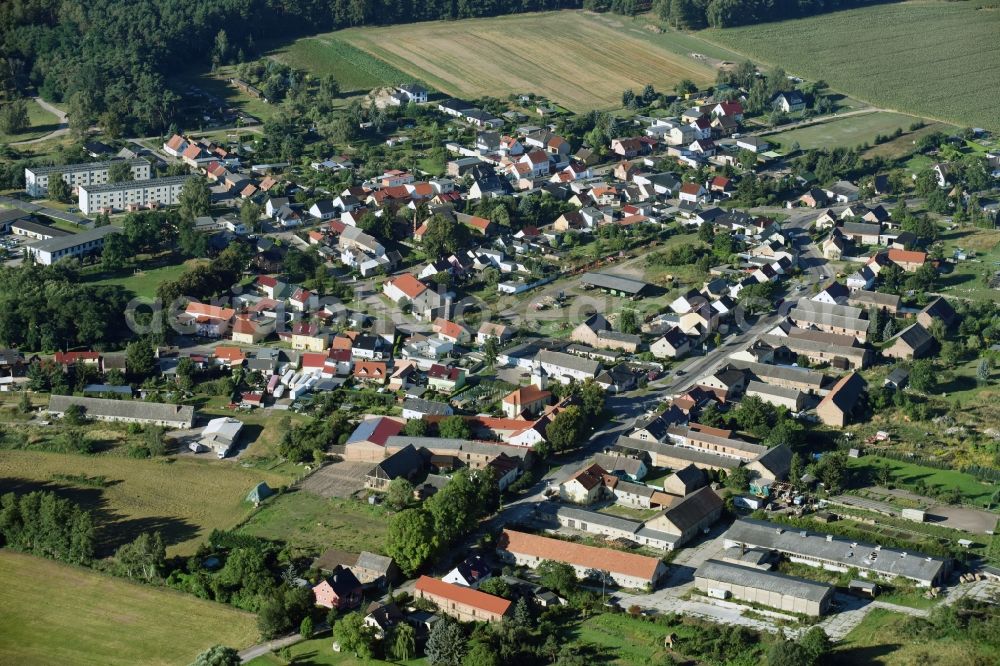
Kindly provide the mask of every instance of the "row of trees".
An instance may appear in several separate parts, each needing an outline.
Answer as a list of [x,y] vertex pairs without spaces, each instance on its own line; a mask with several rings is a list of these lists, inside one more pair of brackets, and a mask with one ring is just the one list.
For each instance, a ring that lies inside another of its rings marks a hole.
[[720,28],[783,20],[842,10],[847,8],[868,4],[879,0],[801,0],[797,2],[774,2],[770,0],[654,0],[654,8],[659,17],[674,27],[688,29],[697,29],[708,27]]
[[93,561],[95,545],[95,528],[91,514],[70,500],[64,499],[49,491],[36,491],[20,495],[8,493],[0,497],[0,545],[39,556],[74,564],[88,565]]

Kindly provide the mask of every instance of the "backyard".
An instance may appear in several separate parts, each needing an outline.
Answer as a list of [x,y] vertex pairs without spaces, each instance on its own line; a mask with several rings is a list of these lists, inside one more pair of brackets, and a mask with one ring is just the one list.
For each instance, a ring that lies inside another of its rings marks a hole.
[[83,666],[167,665],[188,664],[201,651],[215,644],[224,644],[242,648],[254,643],[258,637],[254,616],[223,605],[165,589],[135,584],[81,568],[0,549],[0,652],[5,663],[27,666],[46,664],[75,664]]

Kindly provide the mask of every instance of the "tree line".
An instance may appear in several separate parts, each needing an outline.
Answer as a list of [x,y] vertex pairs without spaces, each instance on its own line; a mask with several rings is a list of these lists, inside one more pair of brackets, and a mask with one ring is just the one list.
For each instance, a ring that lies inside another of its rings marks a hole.
[[38,556],[73,564],[88,565],[93,561],[95,544],[95,529],[91,514],[69,500],[60,498],[51,491],[36,491],[20,495],[8,493],[0,497],[0,545]]
[[774,0],[655,0],[653,7],[660,18],[674,27],[683,29],[722,28],[790,19],[843,10],[853,7],[882,3],[886,0],[797,0],[793,2],[781,2]]

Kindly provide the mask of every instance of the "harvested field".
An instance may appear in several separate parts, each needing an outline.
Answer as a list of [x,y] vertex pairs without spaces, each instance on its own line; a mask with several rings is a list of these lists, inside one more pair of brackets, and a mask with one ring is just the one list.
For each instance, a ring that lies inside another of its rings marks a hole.
[[[641,25],[630,21],[613,22],[583,12],[567,11],[456,21],[443,21],[374,28],[353,28],[317,38],[319,42],[333,38],[347,43],[449,95],[471,98],[487,95],[501,97],[511,93],[536,93],[575,111],[619,107],[623,88],[640,90],[648,83],[667,91],[685,77],[700,85],[713,81],[715,70],[710,61],[663,47],[657,42],[670,38],[641,30]],[[307,56],[303,48],[286,48],[278,57],[289,64],[307,69],[323,60],[312,45]]]

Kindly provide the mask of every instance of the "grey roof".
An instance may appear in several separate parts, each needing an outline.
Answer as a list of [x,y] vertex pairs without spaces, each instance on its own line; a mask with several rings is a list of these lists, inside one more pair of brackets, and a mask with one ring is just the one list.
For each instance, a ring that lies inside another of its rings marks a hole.
[[641,440],[623,436],[616,439],[616,446],[630,450],[645,451],[659,455],[670,457],[696,464],[700,464],[727,469],[734,469],[740,465],[740,461],[735,458],[723,456],[700,450],[653,441]]
[[704,471],[693,464],[688,465],[679,469],[671,475],[677,478],[686,488],[694,486],[704,486],[706,481],[706,476]]
[[557,516],[584,522],[591,524],[632,533],[638,531],[643,523],[631,520],[611,515],[565,505],[561,505],[556,511]]
[[164,403],[54,395],[50,397],[48,409],[50,412],[63,413],[72,405],[78,405],[84,408],[86,415],[97,417],[140,419],[154,421],[184,421],[190,424],[194,422],[194,407]]
[[649,498],[656,492],[655,489],[645,485],[621,480],[616,483],[614,490],[617,493]]
[[[63,174],[90,171],[110,168],[111,165],[122,160],[107,161],[50,166],[36,166],[28,167],[26,170],[38,175],[58,173]],[[148,166],[149,162],[143,159],[138,158],[134,159],[126,160],[130,166]]]
[[823,400],[821,404],[826,403],[832,403],[844,413],[851,413],[860,396],[867,386],[865,381],[860,374],[853,372],[840,379]]
[[783,594],[804,600],[820,602],[832,593],[833,589],[830,585],[788,575],[764,570],[753,567],[742,566],[717,560],[711,559],[705,561],[695,572],[695,577],[723,583],[771,591],[779,591]]
[[787,399],[798,400],[802,394],[798,389],[777,386],[758,381],[751,380],[747,385],[746,394],[760,394],[773,396]]
[[776,347],[785,347],[793,352],[813,352],[820,351],[834,354],[847,358],[862,359],[871,352],[865,347],[834,345],[800,337],[786,337],[766,335],[761,338],[767,343]]
[[621,455],[611,455],[602,453],[598,453],[593,456],[594,462],[606,470],[613,473],[617,471],[621,471],[631,476],[635,476],[643,469],[643,462],[635,458]]
[[905,382],[908,379],[909,373],[908,369],[902,366],[898,366],[890,372],[885,381],[894,384],[898,386]]
[[849,303],[859,303],[891,308],[898,309],[900,304],[900,296],[894,294],[890,294],[865,290],[858,290],[849,295],[848,300]]
[[929,332],[919,323],[914,323],[897,334],[893,340],[901,340],[908,345],[911,349],[918,350],[932,342],[933,338]]
[[610,330],[603,330],[598,332],[598,338],[602,338],[608,340],[638,344],[641,342],[641,337],[635,334],[631,334]]
[[877,224],[849,222],[845,222],[842,227],[842,232],[846,235],[880,235],[881,225]]
[[16,221],[31,216],[31,213],[17,208],[11,208],[13,209],[0,210],[0,225]]
[[678,502],[665,510],[662,515],[682,532],[696,526],[714,511],[721,510],[723,503],[720,497],[709,486],[705,486],[686,496]]
[[793,453],[787,444],[783,443],[773,447],[761,455],[753,462],[761,465],[776,479],[781,479],[786,478],[790,470]]
[[400,477],[407,477],[417,470],[421,469],[424,463],[423,459],[417,451],[412,445],[407,445],[402,448],[381,462],[369,472],[369,476],[374,476],[379,469],[383,472],[386,478],[393,479]]
[[755,455],[756,456],[766,451],[768,447],[742,440],[719,436],[696,430],[688,429],[686,435],[686,439],[709,444],[724,446]]
[[581,278],[581,282],[584,284],[606,289],[611,289],[633,294],[638,294],[646,288],[648,284],[639,280],[597,272],[587,272]]
[[366,551],[362,551],[359,555],[355,567],[358,568],[378,572],[384,575],[388,572],[393,563],[393,558]]
[[[411,445],[418,449],[423,448],[430,450],[447,451],[457,452],[461,451],[483,455],[498,455],[502,453],[523,459],[529,449],[521,447],[496,443],[467,440],[432,437],[414,437],[397,435],[388,437],[386,441],[386,446],[392,448]],[[531,422],[525,422],[526,428]]]
[[82,245],[89,242],[103,238],[112,233],[117,233],[122,230],[118,227],[107,225],[87,230],[80,233],[61,236],[39,241],[34,243],[30,246],[33,250],[53,253]]
[[186,181],[197,176],[190,174],[186,175],[172,176],[154,179],[90,185],[82,185],[78,188],[89,193],[98,193],[118,191],[124,191],[150,188],[183,184]]
[[878,547],[872,544],[853,542],[845,539],[751,519],[742,519],[735,522],[724,536],[727,541],[780,551],[789,554],[796,554],[883,574],[898,575],[921,582],[933,582],[943,571],[946,565],[943,560],[918,553]]
[[[750,373],[764,382],[769,379],[778,379],[808,384],[817,388],[821,387],[824,379],[823,373],[805,368],[766,364],[734,360],[731,364],[750,371]],[[748,386],[757,382],[751,380]]]
[[947,300],[940,296],[928,304],[920,313],[927,314],[934,318],[940,319],[946,324],[950,324],[956,316],[956,313]]
[[59,237],[73,235],[71,233],[54,227],[36,222],[30,219],[17,219],[12,225],[12,229],[22,229],[26,231],[38,234],[48,235],[52,237]]
[[537,361],[580,372],[591,374],[596,374],[600,370],[601,366],[599,362],[565,353],[545,350],[540,350],[535,357]]
[[[832,305],[816,301],[800,301],[800,305],[792,309],[789,313],[790,318],[797,322],[801,321],[813,324],[823,324],[854,331],[868,331],[869,321],[862,318],[862,309],[857,307],[840,305]],[[803,306],[802,303],[809,303]]]

